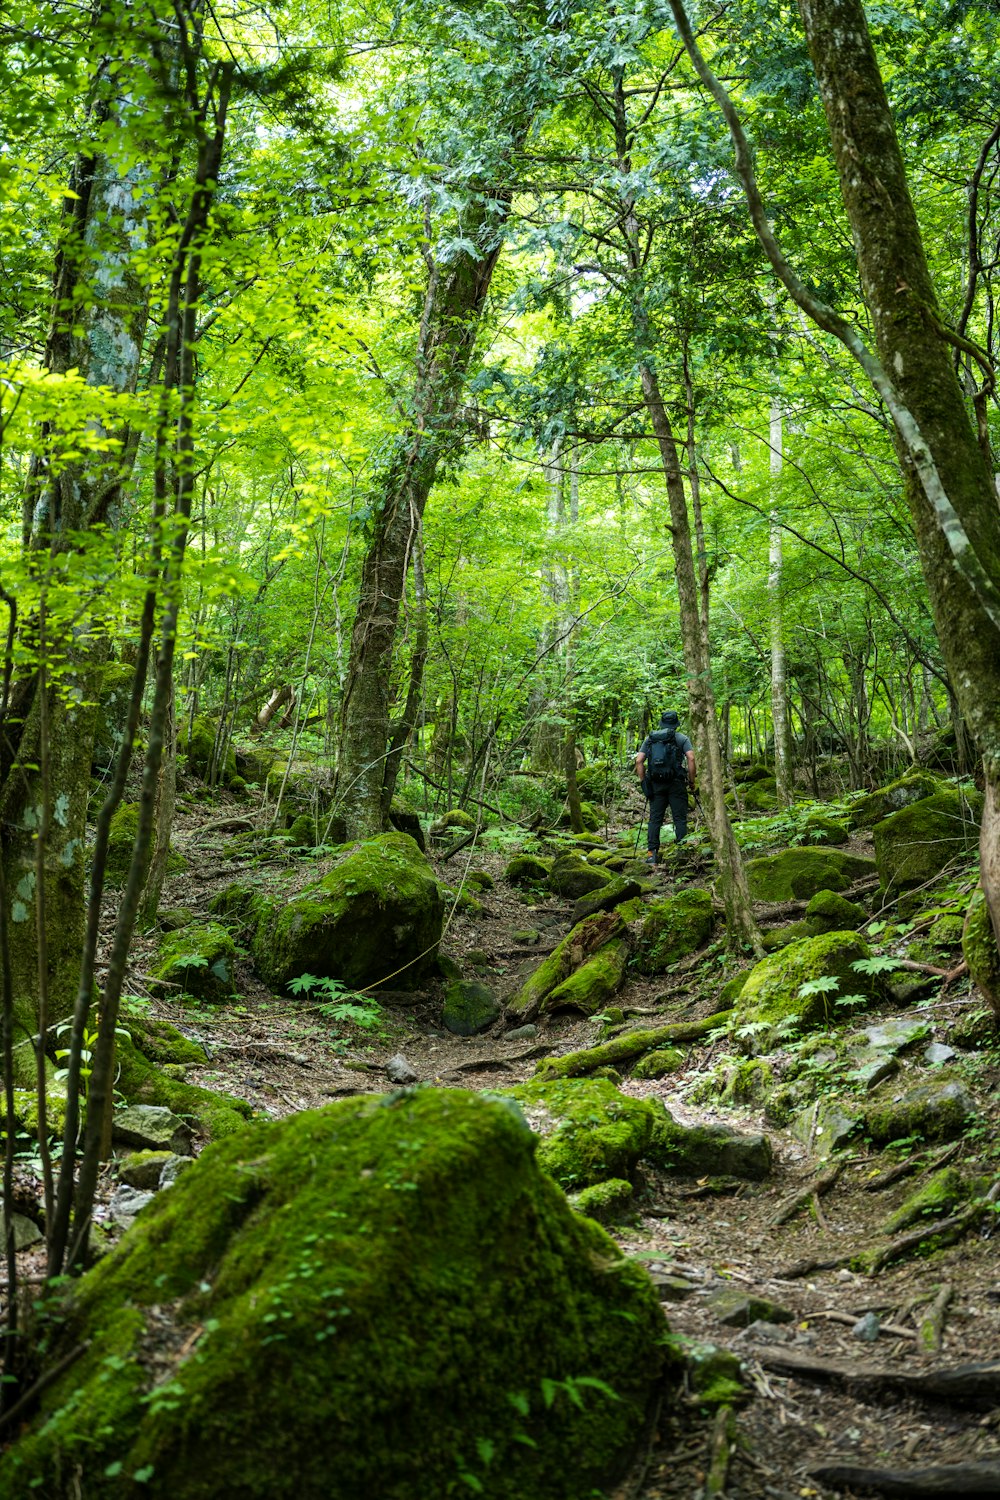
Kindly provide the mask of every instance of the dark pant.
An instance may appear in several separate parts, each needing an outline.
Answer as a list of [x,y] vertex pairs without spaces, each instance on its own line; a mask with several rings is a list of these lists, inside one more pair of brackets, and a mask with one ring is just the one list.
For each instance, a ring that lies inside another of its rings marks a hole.
[[659,851],[661,827],[668,807],[673,821],[676,841],[680,842],[687,835],[688,798],[686,781],[673,781],[650,788],[647,839],[647,848],[652,854]]

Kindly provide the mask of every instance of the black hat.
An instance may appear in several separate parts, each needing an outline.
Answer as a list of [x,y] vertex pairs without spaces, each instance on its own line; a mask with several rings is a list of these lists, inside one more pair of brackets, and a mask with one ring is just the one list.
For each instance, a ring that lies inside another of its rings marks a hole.
[[661,719],[661,726],[667,728],[672,728],[677,726],[679,722],[679,718],[677,712],[671,710],[662,714]]

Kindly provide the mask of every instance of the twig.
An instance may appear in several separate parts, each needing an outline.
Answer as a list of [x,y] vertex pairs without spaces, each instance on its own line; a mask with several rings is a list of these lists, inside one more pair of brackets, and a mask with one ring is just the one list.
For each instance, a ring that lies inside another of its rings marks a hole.
[[[819,1318],[852,1327],[858,1322],[858,1317],[854,1314],[842,1312],[838,1310],[825,1310],[809,1314],[809,1318]],[[916,1341],[917,1335],[912,1329],[908,1329],[897,1324],[881,1323],[877,1332],[893,1337]]]
[[955,1290],[951,1284],[946,1283],[940,1287],[929,1309],[919,1323],[919,1338],[922,1346],[927,1353],[937,1354],[942,1347],[944,1326],[947,1310]]

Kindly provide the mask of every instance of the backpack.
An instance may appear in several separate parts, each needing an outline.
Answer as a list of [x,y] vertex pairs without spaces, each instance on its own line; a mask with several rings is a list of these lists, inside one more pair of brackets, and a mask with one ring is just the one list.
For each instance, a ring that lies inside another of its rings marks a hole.
[[649,737],[649,749],[647,763],[647,773],[651,782],[660,785],[687,778],[687,754],[677,741],[675,729],[652,732]]

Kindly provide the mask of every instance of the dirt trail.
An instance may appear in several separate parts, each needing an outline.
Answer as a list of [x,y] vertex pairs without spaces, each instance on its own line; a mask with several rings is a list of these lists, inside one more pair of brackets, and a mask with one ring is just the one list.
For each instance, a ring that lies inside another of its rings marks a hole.
[[[811,1199],[783,1225],[775,1222],[777,1209],[823,1169],[787,1131],[770,1129],[754,1111],[696,1108],[684,1099],[689,1083],[712,1065],[713,1048],[693,1046],[683,1071],[659,1082],[623,1082],[625,1093],[655,1093],[680,1120],[768,1130],[777,1155],[774,1175],[763,1184],[696,1182],[650,1172],[639,1187],[636,1211],[612,1231],[626,1253],[641,1258],[661,1287],[670,1324],[678,1334],[734,1352],[745,1363],[746,1398],[729,1427],[693,1398],[654,1423],[636,1469],[615,1500],[689,1500],[710,1492],[748,1500],[871,1493],[810,1477],[821,1463],[903,1468],[991,1459],[1000,1467],[1000,1393],[981,1410],[968,1401],[946,1404],[916,1398],[869,1379],[863,1388],[831,1370],[829,1379],[780,1369],[787,1359],[891,1376],[990,1360],[1000,1355],[1000,1291],[996,1279],[996,1245],[986,1229],[929,1258],[910,1258],[870,1279],[841,1266],[790,1275],[802,1262],[844,1261],[874,1240],[889,1212],[914,1188],[914,1177],[875,1194],[865,1186],[889,1160],[858,1147],[829,1191]],[[401,1052],[423,1082],[476,1089],[502,1088],[531,1077],[538,1057],[582,1047],[596,1040],[596,1024],[565,1013],[540,1022],[533,1036],[508,1040],[500,1024],[490,1035],[459,1039],[440,1029],[440,993],[432,988],[390,1008],[386,1035],[335,1034],[313,1006],[270,997],[243,963],[238,978],[241,1002],[228,1008],[158,1004],[155,1010],[207,1045],[206,1065],[189,1071],[190,1081],[236,1093],[274,1117],[363,1091],[385,1091],[388,1057]],[[523,901],[500,879],[505,857],[476,850],[471,866],[494,875],[494,889],[477,893],[481,912],[452,915],[443,950],[504,995],[568,929],[570,906],[554,900]],[[674,982],[631,978],[617,1001],[629,1012],[670,1020],[708,1014],[712,1008],[682,976]],[[223,836],[198,844],[193,869],[174,879],[163,900],[205,912],[210,896],[241,870],[220,855]],[[749,1329],[725,1325],[711,1303],[726,1288],[775,1305]],[[937,1296],[945,1304],[943,1345],[937,1354],[924,1352],[918,1325]],[[705,1491],[710,1462],[728,1442],[730,1457],[725,1488]],[[465,860],[458,858],[440,872],[454,885],[460,879]],[[542,933],[535,947],[514,937],[526,927]],[[135,958],[137,973],[145,967],[141,947]],[[975,1143],[960,1147],[971,1158]]]

